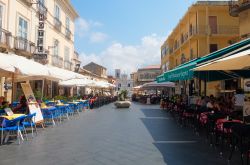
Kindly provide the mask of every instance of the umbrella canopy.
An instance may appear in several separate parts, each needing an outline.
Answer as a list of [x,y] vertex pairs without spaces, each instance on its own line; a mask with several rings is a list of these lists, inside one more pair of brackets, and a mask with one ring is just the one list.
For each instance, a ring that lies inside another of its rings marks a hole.
[[194,69],[196,71],[204,71],[221,70],[241,70],[250,67],[250,50],[247,50],[242,52],[223,58],[207,64],[203,65],[200,66]]
[[77,79],[87,79],[88,77],[74,72],[72,71],[67,70],[60,68],[48,65],[47,67],[49,68],[49,71],[52,77],[56,78],[60,80],[64,80]]
[[142,85],[138,85],[140,86],[133,87],[133,89],[137,90],[141,89]]
[[83,79],[73,79],[62,81],[59,82],[59,85],[64,86],[80,86],[78,87],[82,86],[85,87],[83,86],[88,86],[94,83],[94,81],[92,80],[90,80],[86,78],[81,78]]
[[4,72],[1,74],[8,73],[15,73],[21,77],[22,76],[41,76],[50,77],[50,73],[48,68],[45,66],[37,62],[31,60],[24,57],[12,54],[8,54],[0,53],[0,58],[1,60],[0,65],[0,69]]
[[165,87],[174,88],[175,87],[175,83],[171,82],[167,82],[157,83],[155,80],[154,82],[146,83],[142,85],[142,88],[158,88]]

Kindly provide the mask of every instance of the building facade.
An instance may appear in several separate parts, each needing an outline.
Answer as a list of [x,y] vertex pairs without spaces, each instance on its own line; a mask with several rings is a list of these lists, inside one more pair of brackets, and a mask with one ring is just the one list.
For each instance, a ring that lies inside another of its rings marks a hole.
[[136,86],[155,81],[157,76],[159,76],[161,73],[161,69],[160,65],[151,65],[143,68],[139,68],[136,74],[133,74],[133,78],[136,79],[136,82],[133,82],[137,85]]
[[239,18],[240,38],[242,39],[249,38],[250,36],[250,0],[240,0],[236,1],[230,0],[229,5],[229,14],[234,17],[238,17]]
[[[73,71],[75,70],[75,66],[80,63],[78,57],[75,53],[74,44],[74,22],[78,15],[71,3],[70,0],[0,0],[0,29],[1,33],[0,38],[0,51],[6,53],[13,53],[34,60],[43,64],[47,64]],[[50,82],[46,82],[45,86],[52,88]],[[39,86],[40,82],[35,82],[39,84],[30,84],[34,87]],[[4,84],[5,79],[1,77],[1,84]],[[0,90],[2,96],[5,90]],[[42,54],[44,56],[37,56],[38,53]]]
[[[239,19],[236,17],[231,17],[228,12],[229,6],[228,1],[198,1],[190,7],[183,17],[179,22],[172,32],[165,41],[161,47],[161,64],[162,72],[165,72],[174,68],[184,63],[197,58],[201,57],[218,50],[238,41],[239,39]],[[201,83],[195,80],[191,80],[185,84],[180,83],[178,87],[181,88],[185,88],[184,91],[186,90],[186,87],[191,86],[196,88],[194,89],[203,89]],[[213,87],[220,85],[220,82],[215,82],[211,83],[208,83],[208,94],[214,94],[216,89]],[[179,88],[178,91],[182,91]]]
[[100,65],[93,62],[90,62],[90,63],[84,66],[83,65],[83,69],[85,69],[91,72],[92,72],[92,73],[104,78],[107,78],[107,69],[104,67]]

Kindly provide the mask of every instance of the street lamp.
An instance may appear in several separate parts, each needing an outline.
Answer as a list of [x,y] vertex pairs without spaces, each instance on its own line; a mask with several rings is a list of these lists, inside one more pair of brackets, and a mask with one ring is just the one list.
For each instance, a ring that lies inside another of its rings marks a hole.
[[80,64],[76,64],[75,67],[75,72],[77,72],[78,73],[80,68]]

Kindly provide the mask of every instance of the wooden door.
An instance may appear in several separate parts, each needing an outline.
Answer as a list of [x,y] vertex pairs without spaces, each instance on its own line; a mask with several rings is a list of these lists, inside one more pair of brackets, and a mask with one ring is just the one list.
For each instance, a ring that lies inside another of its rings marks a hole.
[[217,34],[217,16],[209,16],[209,25],[211,34]]

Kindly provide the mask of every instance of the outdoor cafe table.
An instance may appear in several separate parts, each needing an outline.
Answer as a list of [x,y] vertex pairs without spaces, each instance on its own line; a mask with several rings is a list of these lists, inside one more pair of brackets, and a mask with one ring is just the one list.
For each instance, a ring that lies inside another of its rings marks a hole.
[[22,116],[25,116],[25,114],[14,114],[10,116],[4,115],[0,116],[0,117],[10,120],[12,120]]

